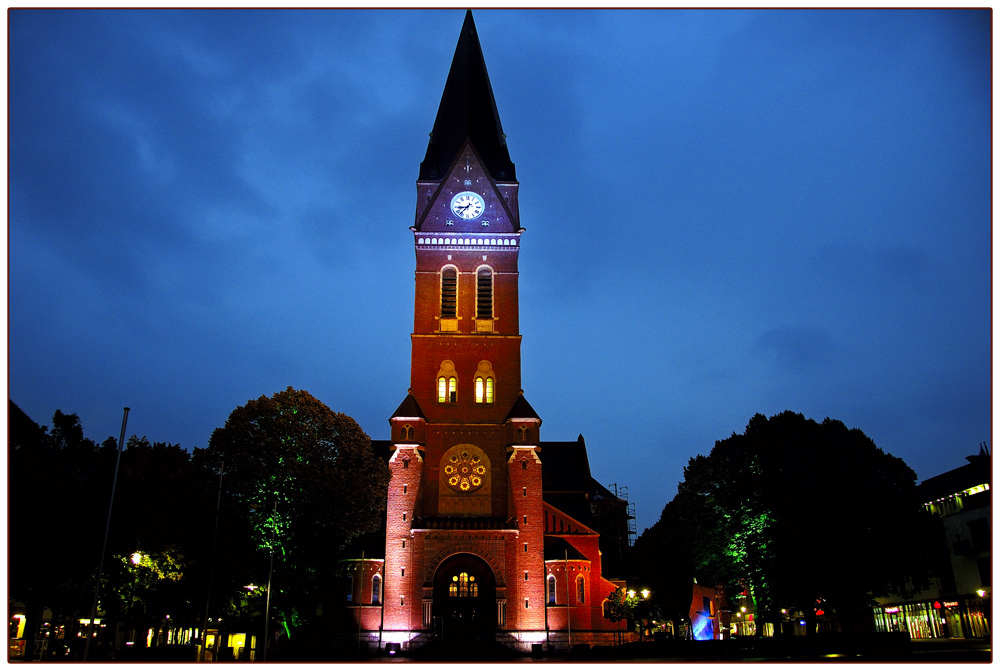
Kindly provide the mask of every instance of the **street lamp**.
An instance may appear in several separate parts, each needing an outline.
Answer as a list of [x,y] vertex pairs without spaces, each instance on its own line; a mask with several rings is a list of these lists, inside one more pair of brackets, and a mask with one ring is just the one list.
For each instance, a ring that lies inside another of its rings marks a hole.
[[[643,618],[639,618],[640,638],[640,643],[644,642],[643,641],[644,633],[646,624],[646,620]],[[639,592],[642,596],[643,600],[648,600],[651,592],[648,588],[644,588]],[[645,614],[648,614],[648,610],[647,612],[644,608]]]
[[140,552],[137,551],[131,555],[131,561],[134,565],[138,565],[141,563],[143,556]]

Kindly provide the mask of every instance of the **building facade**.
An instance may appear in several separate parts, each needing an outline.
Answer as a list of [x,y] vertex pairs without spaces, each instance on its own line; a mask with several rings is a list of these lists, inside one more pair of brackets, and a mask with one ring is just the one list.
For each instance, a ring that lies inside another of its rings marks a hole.
[[410,648],[434,638],[496,641],[527,650],[534,644],[607,643],[615,627],[604,616],[604,603],[618,584],[603,577],[601,532],[617,546],[605,550],[618,562],[629,534],[627,504],[591,478],[583,437],[568,443],[542,443],[540,437],[541,419],[522,393],[518,299],[518,260],[522,235],[515,168],[510,159],[472,16],[467,12],[419,176],[413,232],[416,262],[410,391],[390,418],[390,441],[374,441],[385,454],[392,474],[388,493],[384,556],[351,561],[351,601],[369,639]]
[[938,538],[930,539],[939,549],[939,565],[927,588],[908,598],[892,596],[880,600],[875,609],[876,628],[881,631],[906,631],[913,638],[976,638],[990,636],[992,547],[991,538],[991,456],[983,445],[979,454],[968,457],[966,465],[925,480],[917,488],[926,509],[936,516],[940,524]]

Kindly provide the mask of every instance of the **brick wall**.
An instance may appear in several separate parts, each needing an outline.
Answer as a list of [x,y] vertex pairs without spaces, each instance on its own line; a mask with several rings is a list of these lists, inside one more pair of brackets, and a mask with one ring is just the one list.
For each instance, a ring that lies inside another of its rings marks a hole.
[[[416,503],[421,492],[421,475],[425,461],[417,448],[397,446],[389,462],[391,475],[388,491],[387,510],[384,595],[385,603],[385,630],[408,630],[419,623],[420,598],[414,598],[414,583],[419,589],[420,581],[420,568],[412,565],[413,549],[411,527]],[[418,613],[417,618],[413,618],[414,602]]]
[[545,626],[544,583],[544,544],[541,463],[534,447],[518,447],[513,449],[507,462],[511,507],[518,525],[518,544],[514,549],[513,575],[508,575],[508,628],[527,630],[542,630]]

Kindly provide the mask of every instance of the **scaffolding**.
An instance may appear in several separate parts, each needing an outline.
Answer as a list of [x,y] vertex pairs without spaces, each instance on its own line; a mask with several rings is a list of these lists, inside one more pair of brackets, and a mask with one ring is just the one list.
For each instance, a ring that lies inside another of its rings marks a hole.
[[608,487],[614,494],[619,499],[625,503],[626,511],[627,529],[626,542],[629,547],[633,547],[636,534],[635,509],[635,504],[628,501],[628,486],[618,486],[616,482]]

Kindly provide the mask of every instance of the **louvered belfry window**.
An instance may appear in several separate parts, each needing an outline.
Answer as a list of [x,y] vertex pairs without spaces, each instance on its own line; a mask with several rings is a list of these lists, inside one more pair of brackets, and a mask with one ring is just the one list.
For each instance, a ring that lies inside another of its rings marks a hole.
[[492,273],[490,269],[486,268],[481,268],[477,274],[477,319],[493,319],[492,283]]
[[442,271],[441,288],[441,318],[452,319],[456,318],[457,286],[457,271],[453,268],[447,268]]

